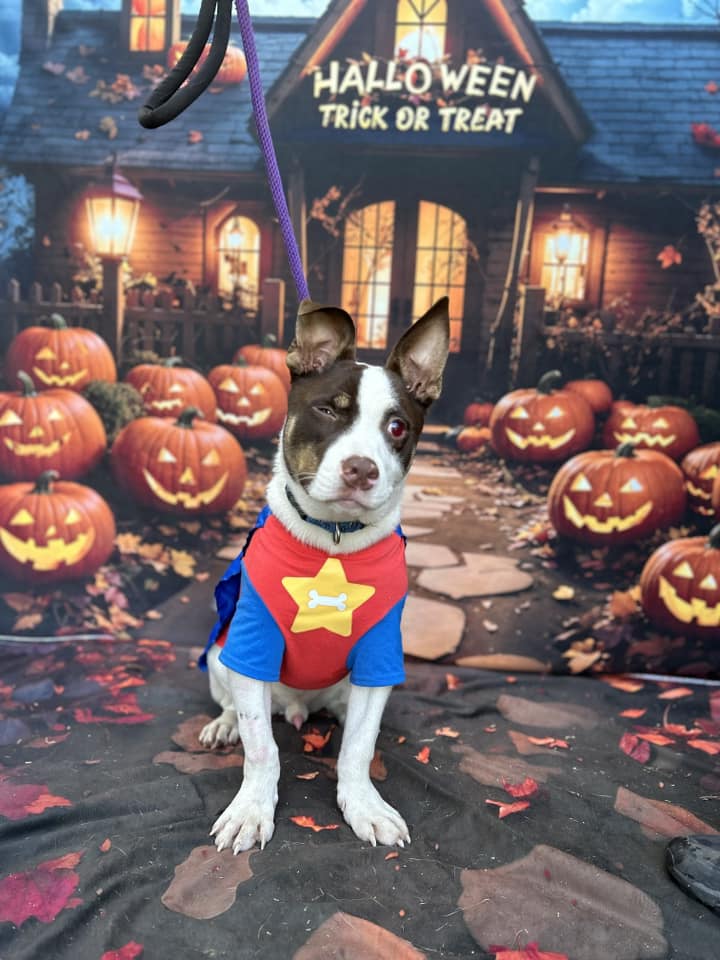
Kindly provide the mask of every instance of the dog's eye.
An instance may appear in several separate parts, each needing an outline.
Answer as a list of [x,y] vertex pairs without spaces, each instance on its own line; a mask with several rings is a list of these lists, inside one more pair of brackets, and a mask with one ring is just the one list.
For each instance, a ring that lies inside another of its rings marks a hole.
[[323,404],[313,406],[315,410],[324,416],[334,419],[336,419],[336,414],[335,410],[331,407],[327,405]]
[[401,418],[394,418],[389,421],[387,428],[388,431],[393,440],[398,441],[403,440],[408,431],[408,426]]

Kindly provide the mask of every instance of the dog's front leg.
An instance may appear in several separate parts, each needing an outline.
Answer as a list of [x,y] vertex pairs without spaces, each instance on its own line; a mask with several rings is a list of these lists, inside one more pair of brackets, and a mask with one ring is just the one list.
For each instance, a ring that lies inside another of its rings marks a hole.
[[235,854],[253,847],[257,841],[262,849],[273,835],[279,773],[279,753],[272,734],[271,719],[271,687],[269,683],[252,679],[229,670],[227,674],[238,719],[238,730],[244,753],[244,768],[242,785],[233,800],[216,821],[210,834],[215,836],[216,847],[220,851],[231,846]]
[[388,686],[375,688],[351,685],[342,743],[337,766],[338,781],[337,800],[346,821],[361,840],[369,841],[374,847],[377,843],[402,846],[410,840],[407,826],[398,812],[383,800],[371,781],[369,772],[384,708],[392,688]]

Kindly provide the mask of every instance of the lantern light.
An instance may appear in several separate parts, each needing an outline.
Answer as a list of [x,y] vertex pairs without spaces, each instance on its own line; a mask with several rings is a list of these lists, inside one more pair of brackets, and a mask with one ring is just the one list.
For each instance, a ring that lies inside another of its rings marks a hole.
[[142,195],[114,166],[109,180],[92,186],[85,195],[85,202],[93,248],[96,253],[103,258],[120,259],[128,256],[132,248]]
[[553,252],[555,261],[562,265],[568,260],[576,237],[582,232],[572,216],[570,210],[570,205],[565,203],[559,219],[553,226]]
[[228,246],[234,251],[242,249],[245,241],[245,234],[240,219],[235,217],[228,233]]

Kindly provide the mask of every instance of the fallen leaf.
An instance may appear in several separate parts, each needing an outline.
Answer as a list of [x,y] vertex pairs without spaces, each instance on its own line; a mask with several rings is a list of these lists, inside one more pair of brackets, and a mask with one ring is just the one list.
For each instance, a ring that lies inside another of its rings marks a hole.
[[423,764],[429,764],[430,755],[431,751],[429,746],[424,746],[418,753],[414,758]]
[[643,683],[632,679],[617,675],[609,675],[600,675],[599,679],[616,689],[620,690],[624,692],[633,693],[641,691],[644,687]]
[[673,700],[693,695],[694,691],[687,687],[674,687],[664,691],[658,695],[658,699],[669,700]]
[[0,775],[0,815],[10,820],[20,820],[29,815],[37,815],[49,808],[72,806],[72,802],[66,798],[52,795],[44,785],[13,783],[10,777]]
[[619,716],[626,718],[633,719],[638,719],[643,716],[644,716],[648,709],[639,708],[633,709],[632,708],[621,712]]
[[720,88],[719,88],[717,83],[713,81],[709,81],[704,88],[706,92],[712,95],[716,94]]
[[688,745],[696,749],[698,749],[712,756],[720,754],[720,743],[718,743],[700,739],[696,739],[692,740],[688,740]]
[[662,269],[667,269],[675,265],[682,263],[682,254],[672,245],[665,245],[656,258],[661,264]]
[[611,615],[617,619],[627,619],[636,615],[640,611],[639,596],[639,586],[626,591],[614,591],[611,597],[609,608]]
[[331,737],[334,727],[330,727],[325,734],[320,733],[316,728],[307,733],[301,735],[304,742],[304,752],[310,752],[321,749],[327,744]]
[[186,551],[170,549],[170,564],[173,570],[177,575],[188,578],[193,577],[195,572],[196,557]]
[[717,834],[717,830],[692,814],[683,807],[664,801],[644,797],[631,791],[624,787],[619,787],[616,794],[614,808],[616,812],[640,824],[646,836],[653,838],[683,836],[694,834]]
[[539,786],[536,780],[528,776],[522,783],[515,784],[503,779],[502,787],[512,796],[516,798],[522,798],[531,797],[538,792]]
[[637,732],[636,735],[639,739],[644,740],[658,746],[663,746],[676,743],[675,740],[660,733],[652,732]]
[[332,960],[332,958],[363,958],[363,960],[427,960],[426,954],[416,949],[410,942],[367,920],[341,912],[337,912],[319,926],[312,934],[303,946],[293,954],[292,960]]
[[398,859],[399,855],[398,851],[391,851],[391,852],[387,854],[384,858],[385,862],[386,861],[393,859]]
[[99,850],[104,853],[108,852],[111,848],[112,842],[110,838],[106,838],[99,846]]
[[189,144],[195,144],[204,141],[204,136],[202,132],[197,130],[189,130],[187,139]]
[[134,941],[130,941],[122,947],[117,950],[106,951],[102,956],[100,960],[134,960],[142,954],[144,946]]
[[532,942],[527,944],[525,948],[518,950],[491,946],[489,949],[491,953],[495,953],[495,960],[569,960],[568,955],[555,952],[549,952],[540,950],[538,942]]
[[319,776],[319,771],[315,771],[307,773],[296,775],[296,779],[307,781],[313,780]]
[[496,805],[499,809],[497,818],[502,819],[515,813],[520,812],[530,807],[530,803],[527,801],[519,801],[509,804],[504,802],[487,799],[484,802],[489,805]]
[[241,852],[236,857],[230,848],[218,853],[214,845],[204,845],[193,849],[186,859],[175,867],[174,877],[161,899],[164,906],[173,911],[195,919],[204,920],[211,919],[227,911],[235,903],[238,886],[252,878],[253,872],[249,864],[250,851]]
[[455,738],[459,737],[459,732],[449,727],[443,727],[435,730],[435,735],[447,737],[451,738]]
[[52,860],[43,862],[27,871],[11,874],[0,880],[0,922],[8,921],[19,927],[28,919],[33,917],[44,923],[51,923],[62,910],[77,907],[82,901],[72,895],[78,887],[80,878],[74,869],[82,858],[84,851],[76,851]]
[[571,601],[575,596],[575,589],[567,585],[560,585],[552,593],[553,598],[559,601]]
[[546,738],[537,738],[528,736],[527,738],[529,742],[538,746],[545,746],[552,749],[557,748],[564,749],[568,749],[569,745],[567,741],[560,739],[548,737]]
[[311,829],[315,832],[338,829],[340,825],[338,824],[318,825],[312,816],[302,815],[291,817],[289,819],[298,826],[304,828]]
[[640,740],[638,737],[632,734],[626,733],[620,739],[619,746],[622,751],[633,759],[641,763],[647,763],[650,757],[650,747],[648,743]]
[[482,622],[484,627],[487,631],[492,633],[495,632],[499,629],[498,624],[485,618]]
[[454,690],[459,689],[462,685],[462,680],[454,674],[450,673],[446,673],[445,676],[446,685],[448,690]]

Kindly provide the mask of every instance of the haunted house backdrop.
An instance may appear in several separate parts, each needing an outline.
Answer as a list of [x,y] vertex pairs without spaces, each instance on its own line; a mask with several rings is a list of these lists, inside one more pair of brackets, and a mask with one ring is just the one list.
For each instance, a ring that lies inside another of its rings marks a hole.
[[33,245],[0,265],[0,955],[118,960],[138,957],[427,958],[715,960],[720,932],[716,915],[672,882],[662,860],[671,836],[717,834],[720,772],[720,266],[720,28],[708,26],[534,22],[516,0],[332,0],[321,18],[256,18],[254,23],[269,116],[312,299],[344,306],[356,321],[359,359],[378,364],[403,331],[445,293],[450,297],[451,351],[442,398],[432,410],[405,493],[403,515],[411,587],[403,625],[409,680],[392,697],[371,772],[411,825],[412,852],[365,848],[345,826],[333,800],[339,734],[331,717],[315,716],[302,731],[277,723],[283,766],[276,836],[266,850],[234,857],[207,844],[208,827],[238,789],[243,752],[203,750],[196,736],[213,707],[195,659],[213,622],[212,586],[243,544],[261,506],[290,387],[283,349],[292,337],[297,303],[253,125],[245,61],[235,26],[227,56],[209,91],[175,122],[151,132],[138,126],[137,109],[182,53],[194,25],[175,0],[122,0],[117,10],[63,9],[61,0],[23,0],[20,69],[14,97],[0,128],[2,178],[23,176],[34,191]]

